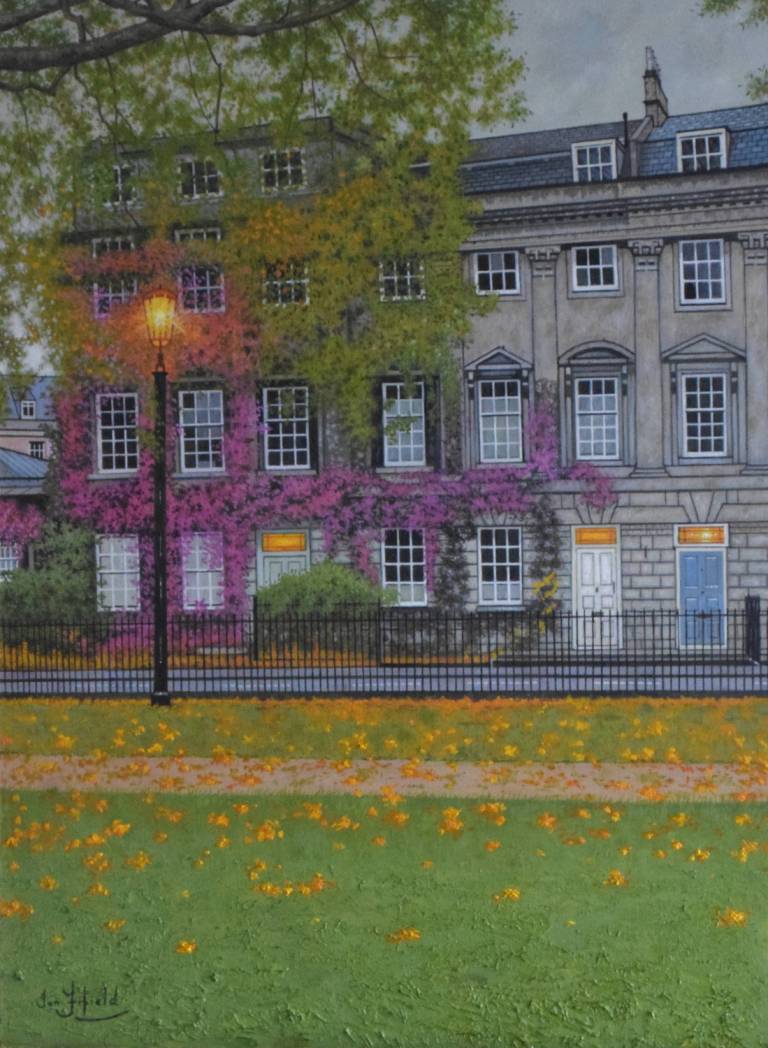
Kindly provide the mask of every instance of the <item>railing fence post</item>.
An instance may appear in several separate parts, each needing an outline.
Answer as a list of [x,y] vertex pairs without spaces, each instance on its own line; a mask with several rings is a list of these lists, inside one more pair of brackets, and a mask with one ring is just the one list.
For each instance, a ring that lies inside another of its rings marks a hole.
[[760,596],[748,595],[745,599],[745,649],[745,656],[753,662],[759,662],[761,657],[760,609]]

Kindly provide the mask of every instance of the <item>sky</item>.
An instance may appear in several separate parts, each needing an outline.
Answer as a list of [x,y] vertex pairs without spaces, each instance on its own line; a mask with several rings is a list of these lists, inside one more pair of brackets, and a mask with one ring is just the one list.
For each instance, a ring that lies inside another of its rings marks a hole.
[[[502,134],[514,130],[532,130],[618,120],[625,110],[631,119],[643,116],[643,77],[646,45],[654,48],[672,114],[750,104],[745,88],[749,73],[768,63],[768,24],[742,29],[739,15],[700,17],[696,0],[505,0],[509,12],[519,27],[508,39],[512,53],[525,56],[528,70],[522,85],[531,114],[512,128],[501,126],[480,133]],[[30,367],[44,370],[43,353],[37,348],[30,357]]]
[[[696,0],[506,0],[508,9],[515,17],[519,28],[510,38],[510,50],[525,57],[529,69],[523,86],[531,114],[528,119],[515,125],[515,130],[533,130],[621,119],[624,110],[631,118],[643,116],[643,83],[646,45],[654,47],[672,115],[751,103],[745,92],[748,74],[768,63],[768,23],[743,29],[740,15],[700,17]],[[498,128],[492,133],[501,133],[510,129]]]

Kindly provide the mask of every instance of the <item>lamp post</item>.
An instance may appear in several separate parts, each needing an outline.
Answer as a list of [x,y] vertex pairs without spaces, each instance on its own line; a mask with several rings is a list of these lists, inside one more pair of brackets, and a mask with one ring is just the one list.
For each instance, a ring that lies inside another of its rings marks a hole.
[[168,687],[168,621],[166,520],[166,423],[167,377],[163,351],[171,342],[176,303],[175,296],[168,291],[160,290],[148,295],[144,300],[145,319],[150,342],[157,352],[157,356],[154,370],[155,418],[154,438],[155,444],[153,475],[154,499],[154,645],[152,705],[170,705],[170,695]]

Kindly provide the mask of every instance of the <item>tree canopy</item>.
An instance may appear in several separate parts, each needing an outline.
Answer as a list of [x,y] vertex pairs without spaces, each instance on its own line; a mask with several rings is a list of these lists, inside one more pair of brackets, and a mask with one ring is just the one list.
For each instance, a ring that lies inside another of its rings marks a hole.
[[[743,10],[745,16],[743,23],[744,27],[757,24],[768,20],[768,0],[702,0],[701,7],[702,13],[706,15],[721,15]],[[750,74],[747,81],[747,89],[749,96],[756,100],[768,97],[768,67],[764,67]]]
[[[366,132],[369,157],[390,160],[405,142],[407,157],[442,155],[444,167],[455,166],[463,154],[470,126],[512,122],[523,110],[517,85],[524,66],[507,50],[508,37],[514,26],[502,0],[67,0],[29,0],[22,10],[16,0],[0,0],[0,186],[6,219],[0,230],[0,356],[8,367],[24,348],[8,317],[21,314],[28,339],[46,342],[51,336],[41,304],[43,252],[52,251],[94,188],[83,175],[86,146],[98,140],[100,153],[118,157],[151,141],[188,143],[204,132],[218,145],[246,126],[269,125],[274,142],[292,145],[301,138],[307,118],[329,117],[337,127]],[[444,195],[456,201],[458,190],[443,179]]]

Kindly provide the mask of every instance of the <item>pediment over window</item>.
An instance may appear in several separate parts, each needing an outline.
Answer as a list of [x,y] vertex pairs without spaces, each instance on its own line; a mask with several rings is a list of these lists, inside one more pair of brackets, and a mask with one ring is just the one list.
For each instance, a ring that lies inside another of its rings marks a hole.
[[533,367],[531,363],[512,353],[503,346],[498,346],[479,358],[468,363],[464,369],[468,371],[475,370],[529,370]]
[[698,362],[711,360],[715,361],[732,360],[742,361],[746,359],[746,351],[732,344],[708,334],[701,334],[662,351],[662,359],[668,363],[692,361]]
[[625,347],[609,342],[601,341],[577,345],[566,351],[560,357],[560,365],[604,364],[623,365],[634,363],[634,353]]

